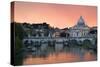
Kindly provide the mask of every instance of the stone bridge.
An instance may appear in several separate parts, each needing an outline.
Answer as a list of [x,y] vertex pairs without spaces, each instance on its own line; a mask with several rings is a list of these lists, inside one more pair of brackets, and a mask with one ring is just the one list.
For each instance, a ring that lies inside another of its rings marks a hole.
[[53,44],[55,45],[55,49],[58,50],[59,50],[63,49],[64,45],[68,45],[68,41],[71,40],[83,41],[86,40],[86,39],[92,41],[90,42],[94,42],[93,39],[94,38],[84,37],[85,38],[82,37],[78,38],[80,37],[76,38],[75,37],[73,38],[67,38],[63,37],[65,38],[57,37],[52,38],[54,37],[50,38],[52,37],[37,37],[39,38],[35,37],[33,38],[29,37],[31,38],[24,38],[23,40],[23,44],[25,47],[25,42],[29,43],[27,45],[31,46],[29,47],[31,48],[35,46],[33,45],[42,45],[40,46],[41,50],[47,49],[45,48],[50,44],[54,45]]
[[86,40],[90,40],[92,42],[94,38],[88,37],[72,37],[68,38],[62,37],[36,37],[30,38],[32,37],[28,38],[24,38],[23,40],[23,44],[25,41],[32,42],[30,41],[35,42],[42,42],[40,41],[46,42],[50,41],[63,42],[71,40],[82,41]]

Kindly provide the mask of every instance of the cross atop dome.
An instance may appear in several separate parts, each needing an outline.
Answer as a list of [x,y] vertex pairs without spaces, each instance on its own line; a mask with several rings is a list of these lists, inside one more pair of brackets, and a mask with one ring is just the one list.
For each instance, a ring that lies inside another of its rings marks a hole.
[[78,26],[85,26],[85,22],[82,16],[81,15],[77,23]]

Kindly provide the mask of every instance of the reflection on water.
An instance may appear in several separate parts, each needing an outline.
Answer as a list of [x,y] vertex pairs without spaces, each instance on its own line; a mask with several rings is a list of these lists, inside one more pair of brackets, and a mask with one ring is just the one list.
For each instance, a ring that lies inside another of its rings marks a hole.
[[34,52],[30,51],[31,52],[25,52],[23,62],[24,65],[29,64],[43,64],[52,63],[67,62],[71,62],[86,61],[93,61],[97,59],[96,57],[96,53],[93,52],[95,51],[89,50],[88,50],[80,48],[71,48],[65,47],[61,50],[57,50],[53,47],[47,47],[47,49],[43,50],[38,49],[38,50]]

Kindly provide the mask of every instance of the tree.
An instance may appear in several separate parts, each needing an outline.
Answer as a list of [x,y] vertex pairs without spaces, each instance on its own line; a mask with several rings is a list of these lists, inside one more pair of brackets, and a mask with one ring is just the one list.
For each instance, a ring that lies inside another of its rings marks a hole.
[[78,44],[77,40],[74,39],[69,41],[69,46],[74,47],[78,45]]
[[15,41],[14,43],[16,43],[12,45],[14,45],[13,49],[14,47],[14,65],[22,65],[23,60],[23,56],[22,49],[23,48],[22,39],[23,39],[25,34],[26,34],[22,27],[22,24],[20,23],[12,22],[12,24],[14,27],[14,31],[10,31],[15,33],[14,37]]
[[83,41],[82,47],[85,48],[91,48],[92,46],[92,44],[90,40],[87,39]]
[[97,34],[97,30],[92,30],[88,33],[93,34]]
[[66,37],[66,33],[65,32],[61,32],[63,33],[60,33],[60,37]]
[[20,23],[14,23],[15,27],[15,31],[13,32],[15,32],[15,36],[18,36],[21,40],[23,37],[23,33],[24,33]]

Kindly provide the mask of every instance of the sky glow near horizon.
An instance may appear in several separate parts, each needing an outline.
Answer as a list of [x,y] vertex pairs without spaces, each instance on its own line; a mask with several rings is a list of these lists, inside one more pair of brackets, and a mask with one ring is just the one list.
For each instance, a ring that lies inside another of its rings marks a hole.
[[49,24],[50,24],[50,26],[61,28],[70,27],[76,25],[78,20],[79,20],[80,16],[82,16],[86,24],[91,27],[93,26],[97,26],[97,7],[95,6],[91,6],[77,5],[61,4],[56,4],[46,3],[42,3],[26,2],[15,2],[14,9],[14,21],[22,23],[24,22],[31,23],[31,24],[34,23],[41,23],[45,22]]

